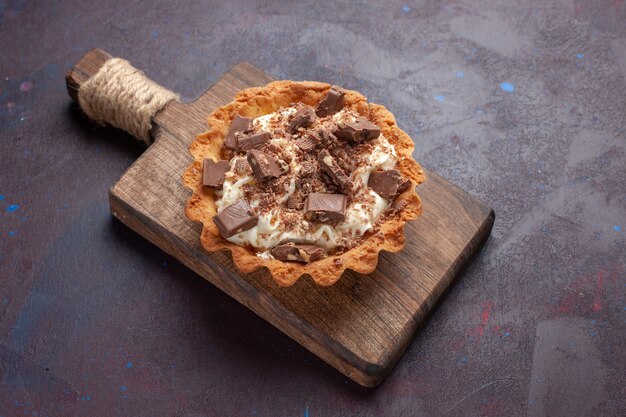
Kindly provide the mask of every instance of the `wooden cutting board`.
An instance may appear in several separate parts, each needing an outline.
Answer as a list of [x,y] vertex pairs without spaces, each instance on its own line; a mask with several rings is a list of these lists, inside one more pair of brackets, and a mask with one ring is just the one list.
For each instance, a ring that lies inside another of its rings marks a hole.
[[[155,142],[132,165],[110,190],[110,207],[115,217],[250,309],[354,381],[365,386],[375,386],[382,382],[400,358],[431,308],[489,235],[495,216],[489,206],[432,172],[426,172],[427,181],[417,189],[423,201],[423,216],[406,226],[406,248],[398,254],[381,253],[377,270],[369,276],[348,272],[333,286],[321,288],[305,277],[289,288],[277,287],[265,269],[243,275],[235,269],[228,253],[207,254],[199,243],[201,227],[185,218],[184,206],[191,192],[182,185],[181,176],[192,160],[187,149],[195,136],[207,129],[207,117],[216,107],[229,103],[240,89],[267,84],[272,78],[248,63],[240,63],[229,71],[193,103],[171,102],[153,118],[152,132]],[[87,54],[67,75],[68,91],[75,100],[77,88],[96,72],[111,55],[95,49]]]

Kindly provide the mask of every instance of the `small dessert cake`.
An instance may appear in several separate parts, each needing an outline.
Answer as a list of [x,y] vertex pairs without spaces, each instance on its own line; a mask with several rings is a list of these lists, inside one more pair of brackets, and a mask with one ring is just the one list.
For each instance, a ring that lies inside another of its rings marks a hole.
[[232,252],[234,262],[243,273],[265,265],[279,285],[292,285],[301,275],[308,274],[321,286],[335,283],[346,268],[367,274],[375,269],[380,250],[396,252],[402,249],[404,241],[403,230],[405,222],[419,216],[422,207],[414,188],[425,180],[423,170],[412,158],[413,142],[396,124],[392,115],[384,107],[370,103],[360,94],[323,83],[309,82],[277,81],[260,88],[252,88],[240,92],[232,103],[218,109],[209,116],[210,130],[196,138],[189,149],[195,160],[184,175],[184,184],[194,192],[186,207],[188,218],[204,223],[200,242],[209,253],[226,248]]

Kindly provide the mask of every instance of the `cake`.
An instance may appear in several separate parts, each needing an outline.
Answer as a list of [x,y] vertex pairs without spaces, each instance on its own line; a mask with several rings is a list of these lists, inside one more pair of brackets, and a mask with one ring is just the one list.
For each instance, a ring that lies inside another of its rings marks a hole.
[[404,224],[420,216],[422,204],[414,188],[426,179],[422,169],[412,156],[414,143],[396,124],[394,116],[382,106],[369,103],[360,93],[317,82],[275,81],[263,87],[246,89],[238,93],[234,101],[215,110],[208,118],[209,130],[196,138],[189,147],[194,160],[183,176],[184,183],[193,192],[186,206],[186,217],[202,223],[201,244],[209,252],[229,250],[238,269],[245,274],[265,266],[279,285],[289,286],[303,275],[310,275],[319,285],[332,285],[347,268],[360,273],[371,273],[376,267],[379,251],[397,252],[404,246]]

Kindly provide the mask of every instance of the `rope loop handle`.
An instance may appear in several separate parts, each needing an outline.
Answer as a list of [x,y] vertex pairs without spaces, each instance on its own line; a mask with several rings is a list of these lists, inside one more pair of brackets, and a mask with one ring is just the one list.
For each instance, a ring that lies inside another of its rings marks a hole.
[[124,130],[142,141],[148,146],[153,142],[150,133],[152,125],[151,118],[168,103],[173,100],[178,100],[179,96],[171,91],[159,85],[150,79],[141,71],[135,68],[126,60],[119,58],[111,58],[105,62],[95,75],[81,85],[78,91],[78,102],[84,113],[92,120],[102,125],[108,124]]

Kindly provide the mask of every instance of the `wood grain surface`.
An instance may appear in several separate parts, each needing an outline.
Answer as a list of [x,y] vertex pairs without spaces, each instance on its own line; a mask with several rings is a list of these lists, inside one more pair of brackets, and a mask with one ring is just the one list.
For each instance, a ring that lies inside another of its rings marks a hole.
[[[380,383],[395,365],[426,315],[463,266],[488,236],[494,220],[494,213],[487,205],[431,172],[427,172],[427,182],[418,188],[423,204],[423,215],[405,228],[406,242],[404,250],[397,254],[382,253],[376,271],[368,276],[347,271],[337,284],[326,288],[318,286],[310,279],[302,279],[290,288],[278,287],[264,268],[248,275],[236,270],[229,255],[223,253],[207,254],[199,243],[201,227],[184,217],[184,205],[191,193],[181,184],[182,173],[192,161],[187,148],[195,136],[207,129],[206,118],[215,108],[230,102],[238,91],[247,87],[264,85],[273,79],[246,62],[237,65],[190,105],[172,102],[155,116],[153,132],[155,143],[139,158],[110,190],[110,205],[114,216],[284,332],[354,381],[366,386],[374,386]],[[87,54],[67,76],[69,94],[108,58],[106,51],[94,50]]]

